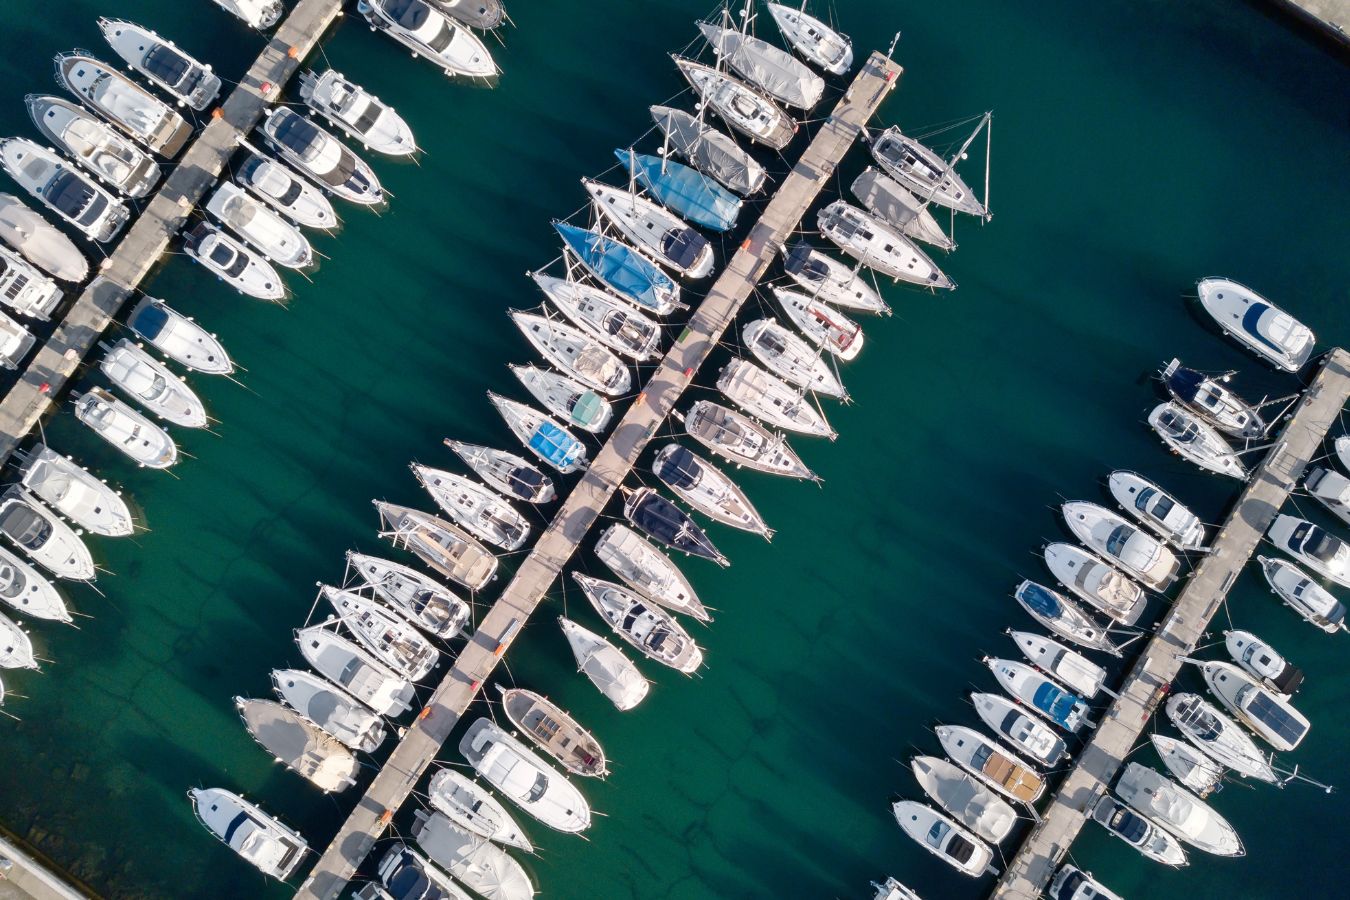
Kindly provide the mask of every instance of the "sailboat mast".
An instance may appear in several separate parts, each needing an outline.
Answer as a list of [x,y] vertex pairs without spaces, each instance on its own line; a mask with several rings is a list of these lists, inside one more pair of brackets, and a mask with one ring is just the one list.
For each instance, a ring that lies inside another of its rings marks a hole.
[[630,175],[629,184],[630,201],[633,209],[636,210],[636,166],[634,149],[630,146],[628,153],[629,159],[628,167]]
[[985,182],[985,186],[983,203],[986,220],[991,215],[989,211],[990,166],[992,139],[992,116],[991,112],[986,112],[986,134],[987,138],[986,145]]

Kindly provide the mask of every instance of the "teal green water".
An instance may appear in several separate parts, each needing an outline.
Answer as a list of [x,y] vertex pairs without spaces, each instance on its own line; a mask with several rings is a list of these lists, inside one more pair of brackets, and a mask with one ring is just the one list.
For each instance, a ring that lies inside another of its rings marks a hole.
[[[597,624],[576,593],[558,591],[510,653],[508,678],[558,699],[599,735],[616,764],[611,779],[582,786],[602,817],[584,842],[531,827],[542,853],[527,863],[546,895],[561,898],[861,897],[869,880],[895,873],[931,898],[972,896],[984,889],[934,862],[895,828],[886,800],[919,793],[904,764],[913,751],[935,752],[934,721],[975,722],[962,694],[989,681],[978,656],[1012,650],[1002,628],[1026,623],[1007,594],[1018,578],[1041,573],[1034,550],[1060,533],[1053,507],[1061,496],[1099,499],[1104,472],[1122,465],[1151,474],[1215,522],[1235,488],[1166,456],[1141,422],[1154,397],[1146,374],[1175,354],[1206,370],[1242,369],[1238,384],[1249,396],[1288,394],[1294,387],[1206,329],[1183,298],[1197,276],[1223,272],[1263,290],[1314,326],[1325,346],[1350,342],[1344,62],[1260,3],[892,3],[856,0],[838,13],[861,51],[885,46],[898,28],[905,77],[881,118],[914,129],[995,108],[991,225],[958,224],[961,249],[943,264],[962,287],[947,297],[888,289],[896,317],[867,323],[868,348],[844,373],[856,403],[828,408],[839,442],[794,442],[825,481],[823,489],[747,473],[740,478],[778,534],[772,544],[719,529],[712,533],[734,566],[685,565],[717,621],[699,632],[710,665],[696,680],[647,667],[657,686],[639,711],[619,715],[579,676],[552,619],[560,611]],[[428,152],[421,166],[374,161],[396,199],[383,217],[344,207],[345,229],[315,243],[329,258],[285,311],[232,295],[183,258],[170,259],[148,288],[214,328],[244,367],[243,384],[193,378],[219,424],[218,435],[177,434],[191,458],[171,476],[128,468],[63,412],[46,426],[50,441],[126,488],[151,528],[133,541],[98,541],[102,592],[66,591],[87,619],[79,631],[34,627],[46,672],[7,676],[20,723],[0,723],[0,820],[104,893],[121,897],[285,897],[198,830],[182,792],[192,784],[244,790],[322,844],[353,801],[326,798],[266,759],[237,721],[229,697],[268,693],[268,669],[300,662],[289,634],[309,613],[315,581],[339,578],[346,548],[380,551],[370,497],[427,505],[405,467],[410,459],[453,466],[442,436],[508,445],[482,392],[518,392],[504,365],[530,356],[502,311],[537,303],[524,272],[557,254],[548,220],[582,206],[578,177],[610,167],[611,151],[647,129],[646,107],[683,87],[666,54],[690,41],[701,2],[613,2],[586,6],[514,0],[496,91],[455,85],[349,17],[324,48],[331,63],[401,109]],[[1126,896],[1261,897],[1330,893],[1350,875],[1342,844],[1344,794],[1233,787],[1216,799],[1250,849],[1242,861],[1199,857],[1186,872],[1162,871],[1097,830],[1085,831],[1073,856]],[[1280,608],[1250,571],[1231,596],[1232,620],[1263,635],[1309,672],[1298,704],[1315,726],[1293,759],[1324,780],[1345,783],[1345,638],[1324,637]],[[33,134],[20,97],[51,89],[49,55],[75,44],[102,50],[94,20],[105,4],[10,2],[0,37],[0,133]],[[261,43],[207,3],[127,0],[116,7],[237,77]],[[846,180],[864,165],[860,150],[843,167]]]

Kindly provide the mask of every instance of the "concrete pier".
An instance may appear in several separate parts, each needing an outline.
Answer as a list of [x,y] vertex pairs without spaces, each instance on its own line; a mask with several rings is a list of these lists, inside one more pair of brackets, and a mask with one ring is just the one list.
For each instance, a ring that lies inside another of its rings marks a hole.
[[1337,348],[1329,354],[1279,437],[1255,472],[1200,563],[1120,688],[1120,693],[1050,803],[1040,823],[1030,832],[991,895],[1004,900],[1036,900],[1064,859],[1096,800],[1107,791],[1165,695],[1162,689],[1176,678],[1185,658],[1195,649],[1234,582],[1251,557],[1311,459],[1319,456],[1328,431],[1350,399],[1350,352]]
[[691,316],[687,325],[572,492],[565,498],[554,517],[431,698],[324,853],[297,896],[309,900],[336,899],[425,771],[502,657],[635,464],[646,445],[725,332],[775,256],[778,246],[791,235],[881,102],[898,81],[901,68],[882,54],[873,53],[767,206],[763,214]]
[[48,867],[28,852],[15,841],[0,832],[0,900],[85,900],[89,895],[75,888],[62,876]]
[[1343,49],[1350,48],[1350,0],[1279,0],[1279,4],[1308,24],[1320,30],[1341,43]]
[[[47,413],[109,324],[157,263],[205,193],[217,182],[239,139],[252,129],[340,12],[343,0],[299,0],[245,75],[179,159],[165,164],[171,168],[165,181],[100,266],[92,280],[61,319],[49,339],[37,350],[13,387],[0,401],[0,467],[4,464],[36,423]],[[203,15],[216,14],[204,5]]]

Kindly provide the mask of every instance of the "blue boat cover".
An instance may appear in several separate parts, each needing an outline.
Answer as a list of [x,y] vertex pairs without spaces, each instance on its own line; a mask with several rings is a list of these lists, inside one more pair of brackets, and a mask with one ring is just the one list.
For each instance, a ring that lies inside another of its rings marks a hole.
[[1042,586],[1033,582],[1028,582],[1020,593],[1021,598],[1032,609],[1048,618],[1057,619],[1063,615],[1063,610],[1055,594]]
[[168,316],[161,306],[150,304],[141,309],[132,319],[129,324],[134,330],[148,340],[153,340],[159,336],[168,321]]
[[553,223],[566,245],[596,277],[615,290],[642,306],[664,314],[676,297],[678,289],[674,282],[654,264],[623,244],[590,230],[579,228],[563,222]]
[[660,157],[643,154],[631,154],[628,150],[615,150],[617,157],[644,188],[659,202],[677,214],[699,225],[722,233],[734,226],[742,204],[741,199],[709,177],[688,166],[668,160],[664,163]]
[[1047,681],[1043,681],[1037,688],[1033,699],[1036,707],[1048,715],[1055,722],[1066,728],[1071,728],[1070,718],[1074,713],[1078,700],[1075,696],[1064,691]]
[[584,449],[580,442],[571,437],[567,432],[548,422],[542,422],[530,438],[529,446],[550,464],[560,468],[568,466],[576,462]]
[[1252,302],[1243,316],[1242,324],[1243,330],[1257,340],[1274,350],[1277,354],[1284,356],[1287,351],[1269,339],[1259,328],[1259,322],[1263,315],[1270,309],[1269,305]]

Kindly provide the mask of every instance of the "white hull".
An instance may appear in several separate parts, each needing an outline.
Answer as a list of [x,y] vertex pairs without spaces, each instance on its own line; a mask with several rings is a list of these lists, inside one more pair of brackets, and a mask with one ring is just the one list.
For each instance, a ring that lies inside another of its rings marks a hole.
[[671,443],[659,452],[653,464],[653,473],[674,493],[695,509],[720,523],[769,538],[774,534],[753,506],[746,495],[732,480],[710,463],[697,457],[677,444]]
[[773,319],[757,319],[743,327],[742,339],[753,355],[767,368],[784,379],[802,388],[840,399],[847,399],[848,393],[827,362],[808,344]]
[[183,380],[141,348],[124,338],[111,347],[100,362],[100,369],[118,389],[145,409],[173,424],[188,428],[205,428],[209,421],[201,400]]
[[58,218],[90,240],[105,243],[113,239],[127,223],[131,214],[126,206],[80,169],[72,168],[64,158],[34,142],[19,138],[0,139],[0,165],[10,177]]
[[278,213],[231,182],[225,182],[216,189],[205,204],[206,211],[274,263],[292,269],[300,269],[311,265],[314,260],[312,247],[299,229],[282,218]]
[[1068,757],[1066,742],[1045,723],[1003,696],[982,692],[972,692],[970,698],[978,715],[997,737],[1007,741],[1014,749],[1027,754],[1042,765],[1052,768]]
[[286,295],[286,288],[276,270],[260,255],[249,249],[241,242],[223,232],[216,226],[203,221],[186,235],[184,248],[187,255],[201,264],[239,292],[263,300],[281,301]]
[[1237,833],[1227,821],[1204,802],[1153,770],[1131,761],[1117,784],[1116,794],[1135,810],[1198,849],[1221,856],[1243,856],[1245,852]]
[[1213,427],[1172,400],[1155,406],[1148,416],[1149,424],[1168,447],[1178,454],[1206,470],[1243,480],[1247,479],[1246,467],[1227,442]]
[[16,250],[27,260],[63,282],[82,282],[89,274],[88,261],[71,240],[13,195],[0,192],[0,239]]
[[1165,590],[1176,581],[1181,563],[1169,548],[1156,539],[1137,528],[1118,515],[1094,503],[1080,501],[1061,504],[1063,517],[1071,532],[1090,549],[1116,564],[1154,590]]
[[192,133],[192,127],[166,104],[107,65],[78,51],[58,55],[55,60],[58,81],[84,105],[107,119],[150,150],[166,158],[172,158],[182,150]]
[[80,107],[59,98],[47,95],[27,95],[25,101],[36,126],[49,140],[111,188],[135,199],[148,196],[161,177],[159,166],[148,153],[108,124]]
[[241,797],[224,789],[193,789],[188,792],[197,816],[205,827],[237,854],[264,874],[282,881],[290,877],[307,857],[309,848],[302,836]]
[[322,229],[334,229],[338,224],[336,213],[329,198],[314,185],[293,171],[285,164],[262,153],[245,142],[250,154],[234,171],[234,181],[277,211],[299,225]]
[[340,590],[325,585],[319,590],[333,608],[345,630],[352,635],[376,658],[407,681],[417,682],[429,675],[439,661],[439,652],[405,619],[371,599],[350,591]]
[[1222,329],[1264,360],[1285,371],[1298,372],[1309,360],[1315,345],[1315,336],[1310,329],[1250,289],[1229,279],[1219,278],[1206,278],[1197,283],[1197,290],[1202,306]]
[[307,118],[287,107],[269,109],[261,128],[265,139],[284,161],[326,191],[356,204],[371,206],[384,202],[383,190],[372,168],[333,135]]
[[615,396],[627,393],[632,385],[630,372],[623,361],[594,338],[576,328],[540,315],[511,311],[509,316],[540,355],[561,370],[592,389],[610,396]]
[[272,671],[273,686],[279,698],[299,714],[350,749],[373,753],[386,738],[387,732],[380,718],[365,707],[329,683],[303,670],[288,669]]
[[421,0],[415,0],[421,8],[412,27],[401,24],[410,18],[408,13],[395,14],[386,10],[390,0],[360,0],[357,8],[374,30],[381,30],[412,51],[414,56],[422,56],[441,67],[448,76],[462,76],[476,78],[491,78],[499,72],[484,43],[467,28],[453,21],[438,9]]
[[487,447],[446,439],[445,443],[484,481],[506,496],[537,504],[551,501],[557,495],[552,481],[537,468],[518,455]]
[[499,411],[508,427],[521,443],[541,460],[563,474],[568,474],[586,467],[586,448],[557,421],[525,405],[489,392],[489,399]]
[[34,655],[31,640],[26,632],[17,624],[4,615],[0,613],[0,669],[39,669]]
[[775,286],[771,290],[782,308],[803,335],[816,346],[825,350],[842,361],[850,361],[856,358],[864,343],[864,336],[860,326],[825,303],[796,291],[784,290]]
[[617,353],[639,362],[658,356],[661,331],[657,323],[639,311],[628,301],[608,292],[581,282],[558,278],[535,272],[530,275],[553,304],[576,325]]
[[[623,235],[628,242],[653,261],[679,274],[698,280],[712,273],[713,251],[710,243],[676,215],[643,196],[589,179],[583,179],[582,183],[591,197],[595,211]],[[681,248],[686,241],[698,247],[691,261],[676,255],[676,248]]]
[[27,452],[20,474],[22,485],[54,510],[90,532],[104,536],[113,537],[131,535],[134,529],[134,521],[127,505],[115,490],[67,457],[63,457],[40,442]]
[[177,462],[178,452],[176,445],[166,431],[104,389],[94,388],[75,401],[75,417],[113,446],[139,464],[150,468],[167,468]]
[[835,201],[820,211],[816,220],[821,233],[842,250],[864,265],[896,280],[934,289],[952,289],[956,286],[912,240],[869,214],[843,201]]
[[1117,623],[1133,626],[1147,608],[1147,599],[1142,588],[1122,572],[1094,554],[1077,545],[1057,542],[1045,546],[1043,553],[1047,566],[1058,582],[1076,596]]
[[322,627],[315,626],[296,631],[296,641],[306,661],[320,674],[379,714],[389,716],[397,716],[408,710],[414,698],[413,686],[356,644]]
[[726,397],[742,409],[771,425],[799,433],[835,439],[837,435],[823,415],[806,397],[805,393],[751,362],[741,358],[732,358],[718,375],[717,387]]
[[562,775],[518,741],[487,719],[479,719],[471,725],[459,744],[460,752],[485,780],[518,806],[543,824],[565,833],[578,833],[591,826],[591,809],[580,792]]
[[753,141],[775,150],[782,150],[790,143],[797,130],[797,124],[774,101],[728,75],[689,60],[675,57],[676,66],[707,105],[731,127]]
[[891,310],[874,288],[867,284],[855,269],[802,243],[784,251],[784,267],[790,277],[805,290],[808,296],[839,306],[862,311],[889,315]]
[[418,480],[440,508],[456,522],[479,538],[509,551],[517,550],[524,545],[530,534],[530,525],[523,515],[506,501],[488,489],[467,478],[439,469],[413,464],[412,469]]
[[843,75],[851,68],[853,60],[852,42],[848,37],[830,28],[818,19],[798,9],[780,3],[768,3],[767,7],[784,38],[798,54],[821,69],[835,75]]
[[700,400],[695,402],[680,419],[688,434],[715,454],[730,462],[764,472],[794,478],[817,479],[791,448],[783,436],[772,432],[742,414],[715,403]]
[[533,366],[520,366],[512,364],[508,367],[530,394],[549,412],[568,424],[594,434],[602,433],[609,425],[613,416],[613,407],[611,403],[589,388],[562,374]]
[[597,556],[625,585],[668,609],[689,615],[703,622],[711,621],[708,611],[699,600],[688,580],[670,558],[625,524],[617,523],[608,527],[597,542],[594,549]]
[[167,306],[164,302],[145,295],[136,305],[128,319],[128,325],[137,336],[151,345],[166,357],[189,369],[206,374],[229,375],[236,369],[222,343],[192,319]]
[[421,511],[380,501],[372,501],[381,519],[381,535],[416,555],[426,564],[454,582],[474,591],[482,589],[496,576],[498,559],[472,536],[457,526]]
[[925,849],[963,874],[976,878],[992,868],[993,852],[984,841],[950,818],[923,804],[912,801],[901,801],[893,804],[892,809],[898,823],[908,836]]
[[621,711],[627,711],[637,706],[646,696],[650,688],[650,683],[639,670],[620,650],[598,635],[560,616],[559,621],[581,672]]
[[997,844],[1007,837],[1018,819],[1012,807],[958,767],[944,759],[930,756],[916,756],[911,761],[911,769],[921,788],[944,809],[983,840]]
[[449,589],[423,574],[403,565],[375,557],[348,551],[347,560],[350,567],[377,596],[390,606],[399,611],[413,623],[431,635],[447,639],[456,637],[468,623],[471,614],[468,604],[454,595]]
[[0,600],[15,610],[33,618],[72,624],[73,619],[65,602],[54,585],[32,566],[4,547],[0,546]]
[[175,97],[178,102],[200,112],[210,106],[220,93],[221,79],[211,72],[211,66],[203,64],[154,32],[127,21],[100,17],[98,24],[109,45],[130,67],[155,85]]
[[415,139],[408,124],[393,108],[340,73],[330,69],[318,75],[308,71],[301,76],[300,95],[307,105],[364,147],[390,156],[407,156],[417,151]]
[[649,606],[648,602],[619,585],[573,572],[573,577],[596,610],[622,639],[648,658],[686,674],[694,673],[703,664],[703,652],[679,623],[668,613],[658,607]]
[[532,844],[504,807],[483,787],[459,772],[449,768],[442,768],[432,778],[428,791],[430,805],[458,825],[481,837],[530,852],[534,851]]

